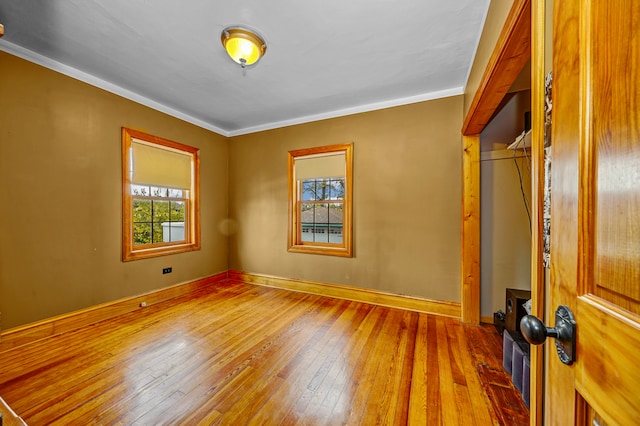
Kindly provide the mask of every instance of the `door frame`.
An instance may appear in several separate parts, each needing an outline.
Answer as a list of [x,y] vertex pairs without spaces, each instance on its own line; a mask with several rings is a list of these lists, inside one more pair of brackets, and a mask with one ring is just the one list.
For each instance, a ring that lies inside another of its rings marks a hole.
[[[531,279],[532,301],[532,314],[544,319],[545,293],[545,278],[542,260],[543,199],[544,181],[544,65],[545,1],[515,0],[513,4],[462,126],[463,164],[462,228],[461,260],[461,316],[464,323],[480,324],[480,169],[479,164],[480,134],[491,119],[500,103],[526,63],[531,59],[532,121],[532,214],[534,219],[532,224]],[[530,425],[539,425],[543,424],[543,348],[535,345],[531,350]]]

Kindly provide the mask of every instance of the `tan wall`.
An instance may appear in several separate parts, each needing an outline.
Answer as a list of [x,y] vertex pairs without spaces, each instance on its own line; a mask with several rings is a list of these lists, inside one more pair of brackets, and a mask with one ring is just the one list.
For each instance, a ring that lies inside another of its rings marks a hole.
[[494,50],[507,17],[515,0],[491,0],[490,5],[472,67],[465,89],[464,96],[464,102],[463,117],[465,117],[469,110],[473,99],[482,79],[485,69]]
[[[249,272],[361,287],[440,300],[460,301],[460,233],[462,96],[448,98],[241,136],[233,138],[230,144],[230,217],[235,220],[235,231],[230,240],[230,268]],[[287,152],[291,150],[347,142],[354,142],[354,259],[287,252]]]
[[[228,239],[218,228],[227,215],[228,139],[52,71],[0,52],[0,180],[2,184],[2,206],[0,212],[0,310],[4,329],[85,307],[214,274],[227,269]],[[121,259],[121,159],[120,130],[123,125],[201,148],[201,191],[202,247],[200,251],[124,263]],[[173,274],[162,275],[161,268],[173,266]]]

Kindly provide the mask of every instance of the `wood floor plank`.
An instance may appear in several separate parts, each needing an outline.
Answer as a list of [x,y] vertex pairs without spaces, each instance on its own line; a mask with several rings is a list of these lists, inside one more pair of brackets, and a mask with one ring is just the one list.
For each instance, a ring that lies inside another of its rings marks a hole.
[[443,318],[436,318],[436,332],[438,344],[439,374],[440,390],[440,394],[442,410],[442,425],[460,425],[459,410],[456,397],[454,375],[452,366],[450,362],[452,356],[451,351],[452,349],[449,344],[449,338],[447,328],[447,321]]
[[433,316],[429,316],[427,322],[427,350],[428,354],[427,359],[427,375],[426,379],[427,383],[427,425],[442,425],[442,414],[443,408],[447,409],[450,407],[443,407],[443,402],[440,391],[440,366],[441,362],[445,362],[445,358],[440,361],[440,354],[438,340],[438,331],[437,322],[438,318]]
[[490,425],[495,423],[491,416],[491,406],[486,394],[483,389],[479,379],[477,371],[483,360],[477,360],[473,358],[469,349],[469,345],[464,330],[478,326],[458,324],[454,329],[456,334],[457,344],[460,349],[459,354],[461,358],[461,363],[467,384],[466,390],[468,395],[470,408],[474,414],[468,416],[474,418],[476,425]]
[[[259,410],[249,419],[248,424],[259,425],[266,424],[271,421],[276,422],[282,421],[286,417],[299,395],[303,393],[309,383],[316,374],[313,365],[320,365],[323,361],[323,355],[313,347],[329,331],[327,327],[318,326],[333,314],[344,311],[333,310],[323,303],[326,309],[322,309],[314,322],[314,327],[309,327],[308,323],[304,329],[305,335],[303,344],[299,351],[289,358],[285,360],[286,364],[276,373],[279,378],[283,379],[279,387],[272,392]],[[339,315],[332,316],[335,320]]]
[[[219,401],[215,399],[208,401],[207,405],[213,404],[222,414],[219,421],[231,424],[236,423],[240,424],[251,418],[266,402],[273,391],[281,386],[284,381],[278,374],[292,356],[299,351],[311,335],[312,328],[307,325],[313,321],[313,317],[317,312],[308,309],[305,316],[300,317],[303,321],[295,321],[282,328],[280,333],[275,333],[270,337],[271,341],[263,345],[268,350],[262,351],[258,357],[248,353],[241,356],[242,359],[250,356],[249,366],[252,372],[248,379],[242,386],[236,385],[231,396]],[[250,393],[252,397],[250,401],[243,397]],[[306,328],[300,322],[308,326]]]
[[458,321],[447,321],[446,326],[449,350],[449,365],[451,368],[453,380],[453,386],[455,397],[458,419],[462,420],[470,426],[481,424],[477,423],[473,413],[470,395],[468,388],[468,381],[462,363],[463,358],[462,349],[457,339],[457,331],[461,325]]
[[397,405],[399,401],[408,400],[408,394],[403,394],[406,389],[400,389],[403,379],[402,374],[412,374],[404,369],[405,355],[413,358],[413,345],[407,350],[408,341],[416,339],[413,332],[411,336],[408,328],[409,318],[416,313],[406,312],[398,312],[399,319],[391,317],[387,323],[390,327],[383,329],[384,347],[394,348],[386,351],[380,356],[380,363],[369,399],[369,406],[373,408],[365,411],[362,421],[363,424],[397,424],[394,418]]
[[351,374],[346,380],[342,392],[341,401],[341,405],[334,408],[334,413],[337,418],[344,418],[348,416],[354,418],[362,415],[358,401],[362,400],[370,388],[371,382],[366,380],[365,375],[372,356],[371,350],[380,339],[379,338],[383,325],[387,318],[387,310],[376,307],[375,306],[367,317],[365,323],[358,329],[359,337],[358,342],[353,349],[352,354],[348,359],[347,364]]
[[[378,328],[379,332],[374,336],[371,336],[375,339],[369,343],[370,347],[370,351],[367,356],[367,362],[362,365],[362,373],[354,394],[346,424],[365,424],[363,417],[367,412],[372,416],[377,415],[380,402],[374,398],[371,398],[371,394],[377,391],[373,385],[376,380],[381,367],[381,363],[386,351],[391,324],[399,317],[399,313],[395,311],[388,311],[384,310],[381,314],[380,320]],[[382,369],[387,368],[383,364]]]
[[[288,358],[280,345],[290,342],[294,336],[285,332],[294,330],[298,320],[303,321],[313,312],[308,309],[305,304],[298,303],[295,311],[280,309],[277,315],[272,316],[269,321],[262,320],[260,326],[256,326],[247,336],[243,345],[232,343],[225,345],[235,348],[211,367],[216,370],[201,376],[207,379],[191,389],[185,389],[185,399],[192,403],[199,400],[203,402],[201,406],[193,407],[189,418],[196,419],[200,416],[204,416],[208,410],[214,408],[222,413],[221,418],[226,416],[235,403],[233,396],[241,397],[245,395],[240,391],[250,392],[251,387],[255,380],[255,376],[247,375],[247,371],[256,373],[254,367],[259,367],[259,375],[266,375],[273,361],[282,358],[282,362]],[[289,315],[298,318],[286,327]],[[235,376],[241,374],[246,380],[237,383]],[[306,314],[299,318],[298,314],[306,309]],[[226,387],[229,382],[235,383],[233,388]],[[270,357],[276,351],[278,358]],[[255,403],[255,395],[250,402]],[[260,337],[256,341],[252,336]],[[304,299],[312,297],[306,295]]]
[[408,424],[410,403],[412,387],[412,382],[414,363],[415,346],[418,321],[420,314],[411,312],[407,324],[408,337],[405,350],[403,357],[404,364],[400,380],[398,384],[398,393],[405,393],[403,397],[398,399],[396,406],[396,411],[394,415],[394,424]]
[[306,410],[306,418],[317,419],[315,424],[320,424],[324,421],[329,423],[336,414],[334,410],[342,395],[342,385],[352,373],[346,369],[346,364],[349,345],[352,337],[369,311],[358,309],[362,304],[352,303],[351,309],[338,319],[330,333],[343,336],[345,338],[335,339],[320,352],[320,356],[324,359],[323,365],[308,386],[313,393]]
[[423,425],[427,425],[427,372],[428,356],[427,341],[428,337],[427,332],[427,315],[419,315],[418,319],[414,350],[414,355],[412,372],[411,387],[407,424]]
[[259,286],[229,280],[201,287],[191,293],[79,329],[0,352],[0,396],[28,425],[147,424],[361,425],[524,424],[529,415],[501,365],[501,341],[495,330],[463,324],[453,319]]
[[[308,362],[299,364],[295,374],[296,379],[291,386],[286,385],[281,388],[283,392],[273,396],[267,405],[263,407],[263,411],[253,418],[251,424],[259,425],[267,422],[274,407],[279,407],[278,411],[285,413],[282,424],[294,424],[299,421],[307,406],[312,393],[308,386],[315,374],[313,364],[321,365],[324,354],[320,351],[313,351],[314,357],[307,356]],[[344,386],[339,391],[341,404],[336,404],[330,417],[343,416],[351,405],[351,400],[353,392],[353,384],[358,381],[356,376],[360,370],[362,355],[370,335],[378,330],[378,313],[372,305],[363,305],[365,315],[352,336],[357,337],[345,358],[345,364],[351,375],[344,378]],[[296,408],[293,404],[298,403]],[[311,355],[308,351],[304,352]]]
[[[177,336],[170,334],[167,336],[163,335],[151,346],[153,350],[145,352],[143,356],[136,354],[133,360],[125,363],[129,371],[135,371],[141,368],[150,368],[153,379],[149,384],[136,383],[136,388],[140,391],[135,393],[127,392],[130,397],[123,400],[120,396],[124,391],[118,387],[110,387],[99,399],[93,398],[80,409],[78,413],[82,412],[86,419],[96,418],[105,424],[109,424],[113,421],[131,422],[172,393],[172,386],[189,377],[197,377],[197,372],[184,367],[184,362],[187,357],[184,350],[185,342]],[[217,353],[211,350],[205,357],[198,357],[194,351],[190,351],[191,366],[199,367]],[[110,405],[122,407],[126,404],[128,408],[122,412],[126,413],[125,418],[109,418],[116,410],[108,410],[104,412],[104,406]],[[132,360],[131,354],[136,352],[137,348],[132,351],[129,347],[125,360]],[[174,323],[174,326],[180,329],[180,324]],[[150,327],[146,327],[147,331],[153,331]],[[196,346],[197,342],[190,341]],[[191,314],[187,318],[194,318]],[[139,341],[135,342],[139,347]],[[121,384],[127,384],[123,380]]]

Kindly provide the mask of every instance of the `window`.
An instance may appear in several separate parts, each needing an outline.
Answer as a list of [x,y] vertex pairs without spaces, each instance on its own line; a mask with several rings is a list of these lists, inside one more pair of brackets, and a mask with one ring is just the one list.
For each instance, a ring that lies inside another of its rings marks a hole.
[[123,210],[123,260],[126,261],[200,249],[199,206],[199,168],[198,149],[127,128],[123,128],[122,134]]
[[322,147],[298,150],[289,152],[289,224],[288,251],[352,257],[352,143]]

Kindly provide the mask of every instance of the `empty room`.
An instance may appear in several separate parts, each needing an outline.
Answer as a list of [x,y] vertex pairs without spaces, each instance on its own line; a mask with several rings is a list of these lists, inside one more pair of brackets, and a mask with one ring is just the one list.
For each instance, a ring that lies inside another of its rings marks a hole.
[[306,2],[241,0],[233,2],[0,0],[0,176],[4,201],[0,225],[0,425],[157,425],[161,424],[282,425],[501,425],[634,424],[640,422],[640,292],[640,177],[638,43],[633,23],[640,17],[640,6],[629,0],[603,2],[500,0]]

